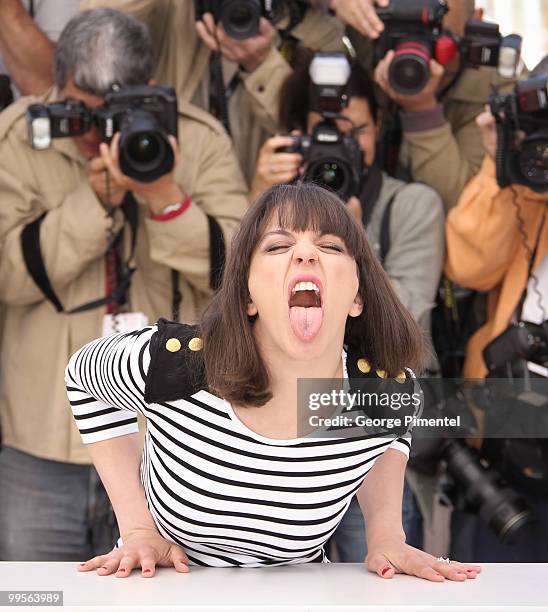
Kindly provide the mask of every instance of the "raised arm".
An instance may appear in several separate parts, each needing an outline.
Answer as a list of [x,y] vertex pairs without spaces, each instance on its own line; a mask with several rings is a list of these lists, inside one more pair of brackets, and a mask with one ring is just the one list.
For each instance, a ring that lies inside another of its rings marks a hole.
[[19,0],[0,0],[0,53],[12,79],[23,94],[39,94],[47,90],[53,84],[53,55],[55,44],[36,25],[31,16]]

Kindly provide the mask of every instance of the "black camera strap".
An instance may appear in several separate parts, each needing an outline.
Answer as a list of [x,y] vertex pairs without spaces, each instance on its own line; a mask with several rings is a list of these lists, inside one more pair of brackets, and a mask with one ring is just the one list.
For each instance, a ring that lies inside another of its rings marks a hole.
[[210,80],[209,103],[209,111],[220,121],[227,132],[230,136],[230,127],[228,107],[228,100],[224,85],[222,65],[222,54],[219,52],[212,52],[210,57],[209,66]]
[[[534,246],[529,255],[527,277],[524,289],[520,298],[517,309],[518,317],[517,316],[518,321],[522,321],[523,310],[528,292],[529,279],[533,276],[533,269],[536,257],[541,240],[544,226],[548,210],[548,201],[545,201],[543,214],[539,226],[535,240]],[[524,247],[529,250],[525,241],[525,236],[522,235]],[[514,193],[514,198],[518,197],[514,188],[512,188]]]
[[[64,312],[68,314],[74,314],[97,308],[106,304],[122,302],[129,288],[133,274],[136,268],[130,265],[135,252],[138,220],[138,205],[132,193],[127,191],[121,207],[131,232],[131,247],[129,256],[125,266],[125,270],[115,288],[107,295],[69,310],[65,310],[53,288],[47,273],[40,243],[40,227],[47,213],[43,213],[40,217],[25,226],[21,234],[21,244],[24,261],[30,275],[43,294],[53,305],[58,312]],[[119,240],[122,230],[108,246],[107,251],[116,246],[112,243]]]
[[[209,285],[212,290],[217,290],[221,284],[226,254],[226,245],[221,226],[213,216],[206,215],[208,220],[209,238],[210,274]],[[176,322],[180,321],[180,308],[183,296],[180,290],[180,273],[176,270],[172,270],[171,276],[172,286],[172,320]]]

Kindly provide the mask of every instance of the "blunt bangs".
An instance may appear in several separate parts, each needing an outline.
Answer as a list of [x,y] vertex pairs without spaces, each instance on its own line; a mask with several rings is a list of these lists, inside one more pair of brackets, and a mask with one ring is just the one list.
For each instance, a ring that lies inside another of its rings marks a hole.
[[275,186],[264,192],[255,204],[253,208],[257,207],[256,213],[260,220],[257,226],[254,248],[256,247],[267,227],[273,220],[280,229],[296,232],[314,231],[322,235],[329,234],[339,237],[345,244],[348,251],[356,260],[366,247],[367,238],[364,229],[358,225],[346,208],[345,204],[333,193],[313,183],[306,182],[296,184]]

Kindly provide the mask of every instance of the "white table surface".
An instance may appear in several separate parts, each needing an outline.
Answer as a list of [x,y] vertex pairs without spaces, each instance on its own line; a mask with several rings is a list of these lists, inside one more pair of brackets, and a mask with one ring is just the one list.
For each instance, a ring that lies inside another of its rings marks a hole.
[[[484,564],[482,572],[477,579],[459,583],[454,582],[432,583],[409,576],[397,575],[392,580],[384,580],[369,572],[360,564],[319,564],[253,569],[223,569],[192,567],[189,574],[178,574],[171,568],[160,568],[154,578],[146,579],[135,572],[124,580],[112,576],[100,577],[94,572],[78,573],[75,563],[48,563],[0,562],[0,590],[64,590],[64,609],[73,612],[97,612],[102,609],[112,612],[269,612],[386,612],[395,610],[418,611],[468,612],[548,611],[548,564]],[[62,611],[62,607],[40,606],[0,606],[0,610]]]

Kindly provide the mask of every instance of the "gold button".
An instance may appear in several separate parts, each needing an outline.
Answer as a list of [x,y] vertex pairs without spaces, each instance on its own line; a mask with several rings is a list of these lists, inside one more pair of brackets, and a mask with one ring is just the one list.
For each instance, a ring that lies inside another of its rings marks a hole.
[[360,358],[357,363],[357,366],[360,371],[365,374],[369,373],[371,369],[371,366],[367,360],[363,358]]
[[396,374],[395,379],[397,382],[401,384],[405,382],[406,378],[406,375],[404,371],[400,371]]
[[378,369],[376,371],[377,376],[384,379],[388,376],[387,375],[386,371]]
[[171,338],[166,341],[166,349],[170,352],[178,352],[181,348],[181,342],[176,338]]
[[203,343],[202,339],[198,337],[195,337],[190,340],[188,344],[188,348],[193,351],[198,351],[202,349],[203,347]]

